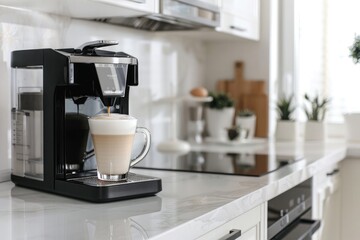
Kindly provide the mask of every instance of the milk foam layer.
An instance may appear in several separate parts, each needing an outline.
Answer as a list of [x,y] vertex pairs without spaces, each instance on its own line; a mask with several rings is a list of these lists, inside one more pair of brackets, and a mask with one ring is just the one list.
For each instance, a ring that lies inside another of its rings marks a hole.
[[110,116],[107,114],[100,114],[90,118],[89,123],[91,134],[96,135],[127,135],[135,133],[137,123],[137,119],[131,116],[123,114],[112,113]]

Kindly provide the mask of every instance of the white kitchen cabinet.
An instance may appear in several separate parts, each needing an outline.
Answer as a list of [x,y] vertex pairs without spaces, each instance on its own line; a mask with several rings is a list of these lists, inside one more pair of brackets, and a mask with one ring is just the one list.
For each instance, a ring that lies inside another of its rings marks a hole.
[[45,0],[0,0],[0,5],[12,7],[16,7],[26,9],[42,12],[78,18],[92,19],[96,18],[115,17],[113,16],[131,17],[143,15],[150,13],[154,13],[158,12],[159,6],[158,0]]
[[259,34],[260,26],[259,28],[260,20],[260,0],[222,0],[221,8],[220,27],[217,28],[217,31],[226,33],[249,39],[254,40],[259,40]]
[[[118,7],[123,7],[131,10],[140,11],[146,13],[156,13],[158,10],[159,5],[159,1],[157,0],[89,0],[91,1],[112,5]],[[121,15],[114,15],[117,16],[123,16]]]
[[319,230],[314,234],[313,239],[324,240],[330,240],[347,239],[345,238],[340,238],[341,228],[341,196],[340,182],[341,178],[338,164],[328,166],[319,173],[314,176],[313,197],[313,207],[312,212],[313,218],[321,220],[321,225]]
[[244,240],[265,240],[267,232],[266,229],[266,207],[267,209],[266,202],[233,219],[219,227],[205,234],[197,239],[199,240],[224,239],[229,235],[230,230],[235,229],[241,231],[241,236],[237,239]]

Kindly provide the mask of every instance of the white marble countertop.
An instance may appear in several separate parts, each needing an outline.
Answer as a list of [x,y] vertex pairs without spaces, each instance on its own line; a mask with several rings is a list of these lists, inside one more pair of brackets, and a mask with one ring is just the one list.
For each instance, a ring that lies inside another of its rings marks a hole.
[[[272,198],[312,176],[328,165],[338,162],[345,158],[347,152],[346,143],[336,141],[324,143],[276,143],[237,148],[238,152],[247,151],[258,153],[270,153],[303,155],[305,159],[286,166],[274,172],[261,177],[249,177],[194,173],[134,169],[133,172],[161,177],[163,186],[163,190],[155,196],[103,204],[96,204],[18,187],[10,182],[0,183],[0,223],[1,239],[137,239],[174,239],[179,236],[183,239],[193,239],[264,202]],[[226,151],[228,147],[211,145],[204,147],[216,151]],[[199,149],[205,146],[193,146]]]

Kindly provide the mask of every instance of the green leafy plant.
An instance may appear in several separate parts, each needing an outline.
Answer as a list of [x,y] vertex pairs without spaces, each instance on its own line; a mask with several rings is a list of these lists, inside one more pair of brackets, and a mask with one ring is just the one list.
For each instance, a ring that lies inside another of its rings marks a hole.
[[359,63],[360,61],[360,35],[356,36],[355,36],[354,42],[353,45],[349,48],[350,52],[350,56],[353,60],[355,64]]
[[220,93],[210,92],[209,96],[213,98],[213,100],[207,104],[209,108],[216,109],[221,109],[234,106],[234,102],[228,95],[224,93]]
[[284,97],[280,98],[276,105],[278,114],[279,114],[280,120],[286,120],[293,121],[295,120],[291,116],[295,109],[295,108],[292,103],[293,97],[294,96],[289,96],[287,99],[284,95]]
[[249,109],[241,109],[238,113],[237,115],[240,117],[250,117],[256,114],[251,110]]
[[331,99],[325,98],[321,101],[319,97],[320,96],[315,96],[312,100],[306,93],[304,97],[307,102],[310,103],[310,109],[305,106],[304,107],[305,113],[308,119],[309,120],[318,121],[322,121],[324,120],[327,109],[327,107]]

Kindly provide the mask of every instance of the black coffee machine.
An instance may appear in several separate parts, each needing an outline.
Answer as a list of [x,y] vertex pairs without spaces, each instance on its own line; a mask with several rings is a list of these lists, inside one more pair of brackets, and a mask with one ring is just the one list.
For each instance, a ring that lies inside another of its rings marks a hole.
[[124,199],[153,195],[162,190],[161,179],[137,174],[129,173],[128,180],[123,182],[107,182],[98,180],[96,174],[96,161],[91,139],[89,135],[88,117],[106,111],[110,107],[111,112],[129,114],[129,94],[130,86],[138,86],[138,59],[122,52],[114,52],[101,50],[97,48],[119,44],[115,41],[106,41],[102,40],[87,43],[76,49],[38,49],[14,51],[11,58],[12,76],[12,169],[11,180],[17,185],[73,197],[94,202],[106,202]]

